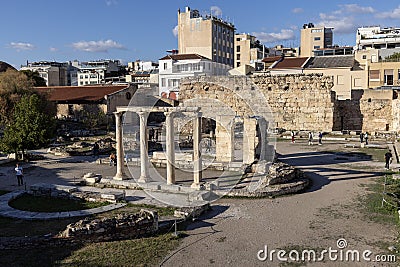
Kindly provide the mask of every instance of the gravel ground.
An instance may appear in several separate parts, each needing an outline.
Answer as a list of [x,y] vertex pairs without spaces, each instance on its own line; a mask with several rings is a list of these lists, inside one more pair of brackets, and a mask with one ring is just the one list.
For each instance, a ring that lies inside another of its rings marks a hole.
[[[347,242],[347,247],[342,249],[345,254],[347,250],[357,250],[361,253],[367,249],[373,251],[373,256],[379,253],[390,254],[379,246],[382,242],[394,243],[397,233],[395,226],[384,225],[367,220],[357,207],[358,197],[366,193],[365,188],[359,185],[370,183],[373,178],[379,176],[379,172],[383,171],[383,163],[367,162],[363,159],[352,158],[348,159],[338,158],[330,153],[317,152],[326,149],[342,149],[343,144],[332,143],[321,146],[308,146],[304,143],[291,144],[287,142],[278,142],[277,149],[281,160],[299,167],[305,171],[313,181],[313,187],[304,193],[273,199],[220,199],[213,207],[212,213],[200,218],[190,226],[182,245],[161,262],[161,266],[280,266],[285,265],[279,262],[275,252],[273,261],[261,261],[257,259],[257,253],[267,245],[269,253],[272,249],[283,249],[288,252],[293,249],[301,253],[303,249],[311,249],[319,251],[330,248],[337,249],[337,239],[344,238]],[[350,262],[330,261],[327,255],[324,262],[309,262],[306,266],[391,266],[388,264],[381,264],[374,262]],[[366,169],[352,169],[351,166],[370,166]]]

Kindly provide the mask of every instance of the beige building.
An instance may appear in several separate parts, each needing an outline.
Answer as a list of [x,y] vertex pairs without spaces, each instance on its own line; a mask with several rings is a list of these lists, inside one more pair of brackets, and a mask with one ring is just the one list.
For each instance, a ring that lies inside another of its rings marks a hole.
[[253,67],[257,70],[261,70],[263,66],[262,59],[268,55],[268,49],[256,39],[256,37],[249,34],[236,34],[234,44],[235,44],[234,63],[234,67],[239,67],[243,65],[249,65]]
[[314,55],[314,50],[324,48],[328,48],[332,47],[333,38],[333,34],[332,29],[334,28],[319,27],[315,27],[313,23],[307,23],[309,24],[304,24],[301,30],[300,57],[309,57]]
[[304,69],[304,73],[309,74],[313,73],[317,73],[321,74],[325,76],[333,76],[333,85],[332,89],[336,94],[336,100],[342,100],[351,99],[352,94],[352,90],[364,89],[367,88],[367,74],[365,70],[359,67],[359,63],[355,60],[353,55],[347,55],[343,56],[330,56],[312,57],[307,63]]
[[212,15],[201,16],[199,10],[192,10],[188,7],[186,7],[184,12],[178,11],[178,48],[179,54],[198,54],[210,59],[215,62],[232,66],[234,65],[234,25]]

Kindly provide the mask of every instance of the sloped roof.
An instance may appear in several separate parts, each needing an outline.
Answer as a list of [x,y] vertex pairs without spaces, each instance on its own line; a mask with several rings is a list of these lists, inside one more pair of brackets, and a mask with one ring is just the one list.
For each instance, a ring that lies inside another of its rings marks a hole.
[[198,54],[175,54],[173,55],[168,55],[160,59],[161,60],[166,60],[170,59],[175,60],[179,60],[196,59],[204,59],[211,60],[207,58]]
[[355,63],[354,57],[353,55],[349,55],[347,56],[325,56],[315,57],[311,58],[309,62],[306,64],[306,68],[350,68],[354,66],[354,61]]
[[298,68],[302,68],[303,64],[308,60],[308,57],[287,57],[289,58],[284,58],[274,66],[273,65],[273,69],[287,69]]
[[128,85],[98,85],[96,86],[64,86],[42,87],[35,87],[34,89],[40,93],[47,94],[50,101],[61,102],[97,102],[103,99],[107,95],[112,94],[130,86]]
[[282,56],[276,56],[272,57],[266,57],[262,59],[262,62],[269,63],[271,63],[282,59]]
[[16,70],[14,67],[7,63],[2,61],[0,61],[0,72],[4,72],[8,69],[11,69]]

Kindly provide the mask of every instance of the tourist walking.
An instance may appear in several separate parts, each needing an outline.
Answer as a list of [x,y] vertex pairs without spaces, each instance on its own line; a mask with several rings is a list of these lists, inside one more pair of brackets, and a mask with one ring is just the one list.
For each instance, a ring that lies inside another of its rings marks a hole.
[[313,145],[313,133],[310,131],[308,135],[308,145]]
[[294,143],[295,143],[295,132],[293,131],[291,131],[291,142]]
[[15,170],[16,174],[17,182],[18,182],[18,186],[22,186],[23,184],[23,169],[20,165],[19,167],[19,164],[16,164]]
[[323,138],[322,132],[319,132],[318,137],[318,145],[322,145],[322,136]]
[[110,160],[110,166],[116,165],[116,155],[113,153],[112,152],[109,158]]
[[369,138],[368,133],[367,131],[364,135],[365,143],[365,145],[368,145],[368,136]]
[[385,168],[388,169],[390,168],[390,164],[392,161],[392,157],[393,157],[390,149],[389,151],[385,153]]
[[99,150],[100,148],[97,142],[95,142],[93,148],[93,157],[97,158],[99,154]]

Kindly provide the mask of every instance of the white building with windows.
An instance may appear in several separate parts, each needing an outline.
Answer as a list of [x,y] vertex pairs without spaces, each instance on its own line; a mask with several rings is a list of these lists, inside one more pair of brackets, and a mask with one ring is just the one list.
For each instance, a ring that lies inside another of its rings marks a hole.
[[203,56],[196,54],[177,54],[173,55],[167,55],[159,60],[159,95],[165,98],[178,99],[180,80],[185,77],[202,76],[216,76],[227,75],[229,70],[233,68],[231,66],[213,62],[209,59]]
[[77,74],[78,81],[78,85],[81,86],[99,84],[105,83],[108,77],[118,76],[121,66],[119,60],[100,60],[98,61],[94,61],[84,62],[79,66],[79,70]]
[[67,63],[63,63],[52,61],[41,61],[37,62],[27,62],[27,64],[21,66],[20,70],[28,70],[39,73],[39,76],[45,80],[47,86],[64,86],[68,85],[68,74],[67,72],[69,64]]

